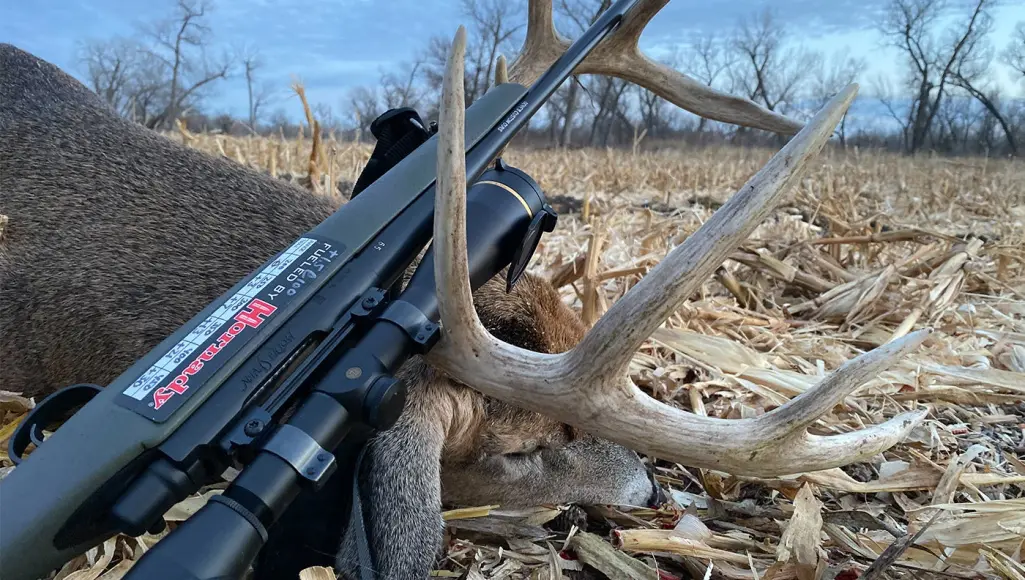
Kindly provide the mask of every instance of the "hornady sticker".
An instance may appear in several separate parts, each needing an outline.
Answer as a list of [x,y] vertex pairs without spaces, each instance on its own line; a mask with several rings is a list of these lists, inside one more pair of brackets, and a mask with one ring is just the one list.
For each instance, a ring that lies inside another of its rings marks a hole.
[[231,357],[256,335],[261,327],[296,296],[327,267],[341,255],[342,246],[334,242],[302,237],[277,257],[169,350],[122,392],[121,403],[157,422],[164,421],[221,367],[218,362]]

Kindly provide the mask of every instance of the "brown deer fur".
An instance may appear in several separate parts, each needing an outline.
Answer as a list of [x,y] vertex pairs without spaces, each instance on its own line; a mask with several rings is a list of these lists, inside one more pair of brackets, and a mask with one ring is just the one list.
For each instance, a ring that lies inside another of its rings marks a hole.
[[[0,246],[0,389],[40,398],[66,385],[87,382],[105,385],[235,283],[334,211],[337,203],[228,160],[200,153],[119,117],[85,87],[56,67],[10,45],[0,44],[0,212],[11,218]],[[379,577],[426,578],[442,540],[441,504],[646,503],[654,493],[649,477],[637,454],[542,416],[503,404],[453,382],[415,357],[399,373],[409,386],[408,404],[397,425],[373,438],[361,472],[360,487],[370,540]],[[510,295],[497,278],[476,293],[476,307],[486,327],[501,339],[538,352],[561,352],[576,345],[585,327],[547,282],[528,275]],[[340,572],[354,573],[352,536],[347,534],[337,559]],[[306,561],[269,562],[263,570],[287,570],[290,578]],[[302,560],[285,539],[273,552],[279,558]],[[345,522],[327,522],[324,527],[342,533]],[[302,530],[276,530],[279,538]]]

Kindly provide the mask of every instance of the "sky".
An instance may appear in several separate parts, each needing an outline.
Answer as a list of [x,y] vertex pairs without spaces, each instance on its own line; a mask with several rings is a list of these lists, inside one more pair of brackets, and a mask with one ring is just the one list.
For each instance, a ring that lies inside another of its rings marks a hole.
[[[214,41],[221,47],[249,44],[258,48],[266,63],[261,77],[280,87],[280,97],[267,110],[283,107],[291,118],[301,114],[300,104],[287,88],[293,78],[303,79],[309,100],[330,105],[339,113],[351,87],[375,84],[382,71],[412,57],[433,35],[451,36],[458,25],[469,23],[461,13],[459,0],[317,0],[309,3],[292,0],[250,0],[246,2],[217,0],[210,18]],[[864,96],[877,75],[896,75],[900,56],[883,44],[874,26],[887,0],[672,0],[650,23],[641,39],[641,48],[654,54],[670,50],[694,31],[730,31],[740,18],[756,13],[769,4],[806,46],[829,54],[839,51],[866,59],[870,67],[860,82]],[[0,41],[13,44],[59,66],[77,78],[84,78],[82,68],[76,59],[76,48],[84,41],[131,35],[137,27],[171,12],[173,0],[0,0]],[[1005,47],[1017,22],[1025,21],[1025,1],[1005,0],[993,10],[995,24],[991,40],[999,51]],[[223,84],[209,104],[212,111],[242,115],[246,108],[245,82],[238,77]],[[1023,96],[1025,83],[1014,81],[1010,69],[1001,65],[994,70],[995,81],[1009,94]],[[966,0],[950,0],[963,11]]]

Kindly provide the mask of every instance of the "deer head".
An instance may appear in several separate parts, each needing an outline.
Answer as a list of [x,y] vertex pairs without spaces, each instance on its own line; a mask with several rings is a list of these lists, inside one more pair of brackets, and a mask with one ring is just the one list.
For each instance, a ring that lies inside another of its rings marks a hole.
[[[695,415],[648,398],[630,380],[625,372],[635,351],[755,229],[803,173],[811,158],[822,148],[858,92],[853,84],[837,95],[695,233],[674,249],[596,323],[574,349],[558,354],[538,354],[498,340],[482,327],[473,307],[466,262],[463,61],[466,41],[465,30],[460,26],[450,50],[444,80],[439,125],[438,180],[434,226],[436,282],[444,337],[427,359],[453,377],[490,396],[553,418],[647,454],[688,465],[748,475],[778,475],[825,469],[863,460],[894,445],[927,415],[924,409],[903,413],[880,425],[841,435],[819,436],[806,431],[813,422],[869,379],[925,340],[928,330],[913,333],[848,362],[814,388],[764,416],[741,420],[726,420]],[[747,126],[793,133],[800,125],[749,101],[712,91],[676,71],[654,63],[638,50],[638,38],[644,26],[667,1],[643,0],[579,67],[576,72],[605,74],[629,80],[698,115]],[[569,45],[553,28],[551,0],[530,0],[528,33],[521,56],[507,73],[509,79],[530,83]]]

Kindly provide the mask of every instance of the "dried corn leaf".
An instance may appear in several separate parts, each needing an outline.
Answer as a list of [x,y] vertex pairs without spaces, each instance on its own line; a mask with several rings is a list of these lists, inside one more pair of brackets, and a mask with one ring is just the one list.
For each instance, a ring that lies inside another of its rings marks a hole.
[[1025,512],[1025,498],[1018,498],[1016,499],[993,500],[977,503],[958,503],[940,504],[925,506],[908,510],[909,513],[920,511],[928,511],[941,510],[980,513],[992,513]]
[[777,562],[793,562],[796,566],[797,573],[800,580],[813,580],[820,577],[828,560],[822,547],[821,532],[823,523],[821,513],[823,505],[815,496],[812,485],[806,483],[801,487],[794,501],[794,513],[786,524],[776,554]]
[[[933,490],[939,483],[942,475],[933,468],[925,466],[915,466],[898,472],[889,476],[866,482],[857,481],[839,468],[789,476],[785,478],[757,480],[768,486],[779,488],[795,488],[797,483],[810,482],[822,487],[853,493],[870,493],[927,490]],[[1025,482],[1025,476],[994,473],[969,473],[961,475],[960,482],[978,487],[992,485],[1015,484]]]
[[625,580],[648,580],[656,575],[655,571],[643,563],[617,550],[597,536],[589,533],[577,533],[569,544],[580,560],[585,564],[601,572],[610,578],[621,578]]
[[125,576],[136,563],[132,560],[122,560],[116,564],[116,565],[106,572],[105,572],[96,580],[119,580]]
[[923,371],[940,376],[946,381],[957,381],[969,385],[986,385],[1019,394],[1025,395],[1025,373],[1016,372],[997,369],[974,369],[929,363],[921,365]]
[[[16,413],[10,418],[8,423],[0,427],[0,443],[6,442],[14,433],[23,419],[27,416],[27,413]],[[4,456],[6,456],[7,448],[6,443],[3,447]]]
[[211,490],[199,495],[191,496],[173,506],[165,513],[164,517],[165,521],[172,522],[179,522],[184,521],[190,517],[205,505],[210,497],[221,494],[223,490]]
[[1000,573],[1006,580],[1025,580],[1025,567],[1021,563],[1014,560],[1009,556],[998,551],[988,548],[984,548],[980,551],[991,567]]
[[937,485],[933,495],[932,504],[945,504],[950,502],[959,485],[961,476],[969,464],[980,454],[988,450],[985,446],[976,444],[970,447],[955,460],[950,462],[940,481]]
[[630,552],[665,552],[679,555],[706,559],[727,561],[737,563],[747,563],[747,556],[734,553],[714,548],[700,541],[692,540],[678,535],[672,530],[616,530],[615,535],[616,546],[622,550]]
[[908,548],[910,546],[921,538],[923,533],[935,520],[938,514],[934,514],[932,518],[926,523],[924,527],[914,534],[907,534],[898,538],[889,545],[872,563],[862,576],[862,580],[875,580],[883,575],[886,569],[893,565]]
[[446,521],[453,520],[471,518],[477,518],[487,516],[492,512],[492,510],[499,507],[498,505],[485,506],[462,508],[450,510],[442,512],[442,519]]
[[96,580],[110,564],[114,556],[117,541],[118,537],[112,537],[104,542],[101,546],[101,550],[102,555],[90,564],[88,568],[82,569],[66,576],[65,580]]
[[[993,544],[1004,542],[1020,542],[1025,540],[1025,511],[1011,512],[1004,511],[999,512],[948,514],[931,525],[922,535],[920,541],[924,543],[934,541],[945,547],[956,547],[972,545]],[[913,522],[909,527],[909,531],[916,527]]]
[[734,341],[722,337],[712,336],[671,328],[658,328],[652,335],[652,341],[702,361],[715,361],[715,365],[724,372],[737,374],[751,368],[767,369],[772,367],[767,357]]
[[5,411],[17,414],[22,414],[34,408],[35,404],[33,400],[22,396],[18,393],[0,390],[0,411]]
[[320,566],[303,569],[299,574],[299,580],[336,580],[336,575],[331,568]]

